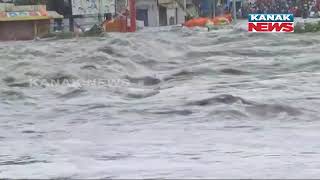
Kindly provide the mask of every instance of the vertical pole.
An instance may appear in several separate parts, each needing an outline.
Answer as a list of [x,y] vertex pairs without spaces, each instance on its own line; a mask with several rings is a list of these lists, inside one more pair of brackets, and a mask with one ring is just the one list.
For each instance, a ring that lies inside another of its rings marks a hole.
[[233,18],[234,23],[236,23],[237,19],[236,4],[236,0],[233,0],[233,16],[234,20]]
[[98,0],[99,7],[98,8],[98,20],[100,25],[102,22],[102,10],[101,12],[102,8],[101,9],[102,5],[102,1],[100,0]]
[[114,7],[115,13],[116,14],[117,14],[118,2],[120,2],[116,0],[114,1],[115,5]]
[[209,1],[210,11],[210,17],[213,18],[213,0],[211,1]]
[[69,8],[70,8],[69,13],[69,29],[72,33],[74,30],[74,22],[72,8],[72,0],[68,0]]
[[38,32],[37,21],[34,21],[34,39],[36,39],[38,35]]
[[215,19],[216,13],[216,0],[213,0],[213,16]]
[[136,30],[136,0],[129,0],[130,17],[130,32],[135,32]]

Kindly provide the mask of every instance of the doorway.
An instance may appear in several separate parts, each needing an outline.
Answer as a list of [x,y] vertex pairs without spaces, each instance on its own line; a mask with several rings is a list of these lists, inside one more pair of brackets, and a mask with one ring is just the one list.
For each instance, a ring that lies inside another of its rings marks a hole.
[[149,26],[148,19],[148,10],[146,9],[137,9],[137,20],[144,21],[144,26]]
[[168,25],[167,18],[167,8],[165,7],[159,6],[159,25],[162,26],[166,26]]

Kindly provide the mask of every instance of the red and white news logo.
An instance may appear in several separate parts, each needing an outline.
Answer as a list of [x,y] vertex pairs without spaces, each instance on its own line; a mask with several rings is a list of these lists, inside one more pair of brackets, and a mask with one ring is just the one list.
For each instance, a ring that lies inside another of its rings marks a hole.
[[251,32],[294,32],[294,18],[293,14],[249,14],[248,19],[248,31]]

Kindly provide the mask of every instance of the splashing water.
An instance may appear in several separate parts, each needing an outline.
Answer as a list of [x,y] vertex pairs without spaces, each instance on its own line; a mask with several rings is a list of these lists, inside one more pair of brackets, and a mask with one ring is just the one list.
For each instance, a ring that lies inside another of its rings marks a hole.
[[148,31],[131,34],[110,34],[104,37],[68,40],[17,42],[0,43],[0,153],[0,177],[9,178],[185,178],[252,178],[256,177],[279,178],[312,178],[319,177],[319,140],[320,72],[320,34],[251,34],[234,30],[221,30],[208,33],[183,30],[167,31]]

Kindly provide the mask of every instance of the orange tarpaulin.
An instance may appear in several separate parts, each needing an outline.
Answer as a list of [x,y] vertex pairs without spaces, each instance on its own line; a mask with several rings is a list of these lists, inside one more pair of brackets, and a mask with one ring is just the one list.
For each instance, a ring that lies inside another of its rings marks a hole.
[[199,17],[201,18],[195,18],[188,21],[184,23],[184,26],[189,27],[193,27],[197,26],[204,27],[207,23],[209,19],[210,18],[205,18]]
[[217,17],[212,19],[213,24],[216,25],[223,25],[230,24],[232,20],[233,19],[226,17],[228,16],[219,16]]
[[202,18],[204,17],[196,18],[192,19],[184,23],[183,25],[187,27],[197,27],[195,26],[201,27],[205,27],[208,23],[216,25],[221,25],[230,24],[232,21],[232,17],[229,13],[228,15],[220,16],[218,16],[212,19],[210,18]]

